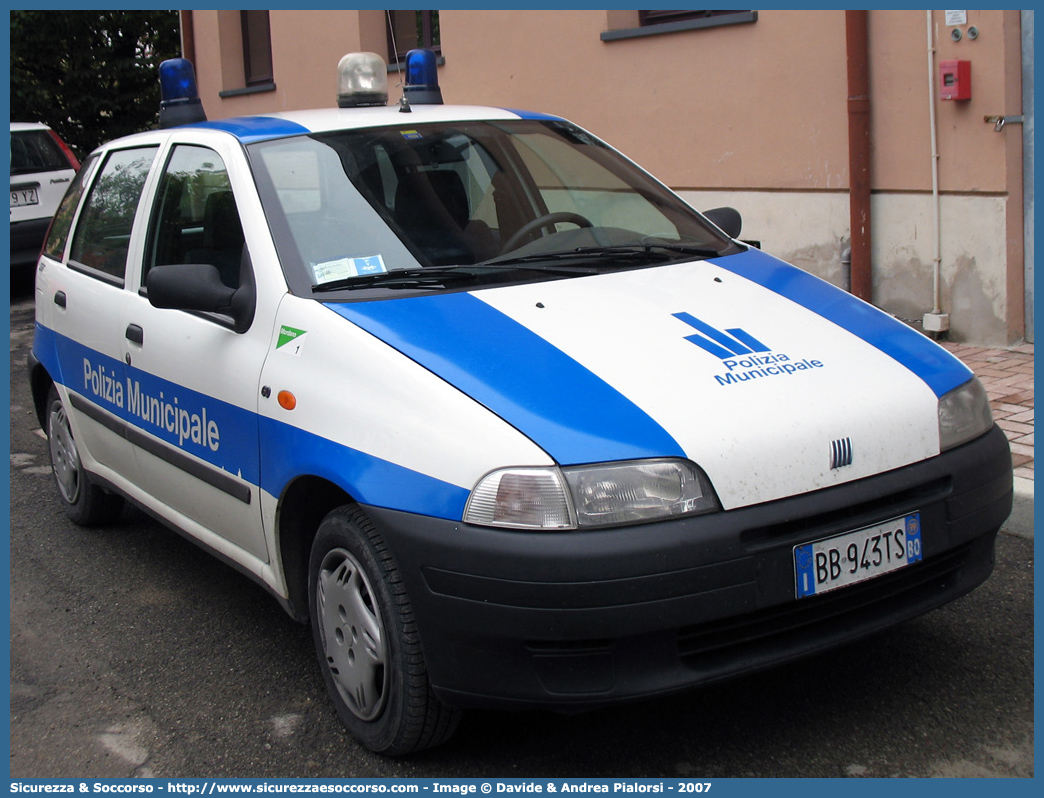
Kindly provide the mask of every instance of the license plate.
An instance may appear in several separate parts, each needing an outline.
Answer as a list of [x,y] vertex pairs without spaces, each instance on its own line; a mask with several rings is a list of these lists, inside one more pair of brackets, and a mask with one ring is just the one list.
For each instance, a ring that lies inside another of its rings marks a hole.
[[922,548],[919,513],[914,513],[876,525],[812,543],[796,546],[793,551],[795,568],[797,599],[817,595],[848,585],[864,581],[922,560]]
[[11,189],[11,207],[15,207],[33,205],[39,204],[38,194],[37,190],[34,186],[33,188],[15,189]]

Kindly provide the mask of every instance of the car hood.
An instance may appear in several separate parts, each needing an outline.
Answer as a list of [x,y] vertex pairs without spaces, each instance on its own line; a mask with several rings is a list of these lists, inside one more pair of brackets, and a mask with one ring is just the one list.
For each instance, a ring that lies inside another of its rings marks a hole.
[[563,465],[673,456],[687,457],[705,470],[726,510],[828,487],[906,465],[939,454],[938,397],[973,377],[966,367],[917,331],[828,284],[755,249],[728,257],[470,292],[329,305],[333,310],[392,346],[508,421]]

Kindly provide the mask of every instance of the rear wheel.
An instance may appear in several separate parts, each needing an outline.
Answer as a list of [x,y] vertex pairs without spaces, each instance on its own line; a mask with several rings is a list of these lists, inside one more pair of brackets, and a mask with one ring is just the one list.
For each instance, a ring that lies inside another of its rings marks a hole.
[[48,393],[46,419],[50,459],[55,482],[66,513],[75,523],[86,526],[99,525],[112,522],[119,516],[123,506],[123,498],[108,492],[91,482],[87,473],[83,467],[66,409],[56,388],[52,385]]
[[313,544],[309,567],[309,593],[313,637],[325,681],[344,726],[369,749],[387,755],[403,755],[437,745],[448,739],[455,730],[461,713],[442,704],[432,691],[408,597],[392,558],[375,528],[359,507],[347,506],[333,511],[323,520]]

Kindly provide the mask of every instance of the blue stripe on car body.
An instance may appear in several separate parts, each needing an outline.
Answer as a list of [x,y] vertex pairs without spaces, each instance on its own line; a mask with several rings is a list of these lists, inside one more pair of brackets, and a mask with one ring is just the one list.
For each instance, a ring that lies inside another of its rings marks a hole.
[[363,504],[451,520],[461,520],[469,490],[337,443],[319,435],[267,417],[260,417],[262,489],[277,497],[292,480],[303,474],[320,477],[340,486]]
[[891,357],[920,378],[940,397],[971,379],[974,375],[964,364],[916,330],[831,284],[817,278],[804,271],[755,249],[714,260],[716,265],[768,289],[836,324]]
[[667,456],[686,456],[680,445],[651,417],[609,384],[537,334],[467,292],[358,303],[330,303],[328,307],[385,342],[478,401],[533,440],[560,464],[566,465]]
[[[453,520],[461,519],[469,490],[426,475],[306,431],[166,381],[137,369],[127,370],[123,363],[86,347],[38,323],[33,352],[55,381],[126,423],[247,482],[277,497],[291,480],[303,474],[326,478],[365,504]],[[216,452],[204,446],[185,446],[178,433],[144,421],[140,413],[131,412],[129,397],[133,383],[143,395],[158,398],[162,395],[164,408],[177,402],[177,408],[193,413],[205,408],[220,430],[220,445]],[[83,384],[83,359],[95,370],[102,369],[120,382],[123,400],[120,404],[99,396]]]
[[33,354],[41,364],[54,381],[60,384],[64,384],[63,372],[57,349],[56,333],[36,320],[33,344]]
[[311,133],[311,131],[300,124],[286,120],[272,117],[256,116],[258,117],[243,117],[196,123],[191,126],[219,130],[227,132],[236,137],[245,144]]
[[[66,336],[38,325],[37,355],[53,379],[124,422],[251,484],[259,484],[258,446],[253,412],[187,388],[138,369],[126,366],[123,362],[89,348]],[[203,425],[195,437],[214,442],[205,429],[211,421],[217,428],[216,449],[204,442],[193,442],[191,434],[185,435],[185,418]],[[97,378],[88,378],[85,373],[86,363]]]
[[501,109],[516,115],[521,119],[550,121],[566,121],[562,117],[548,114],[523,110],[519,110],[507,108]]

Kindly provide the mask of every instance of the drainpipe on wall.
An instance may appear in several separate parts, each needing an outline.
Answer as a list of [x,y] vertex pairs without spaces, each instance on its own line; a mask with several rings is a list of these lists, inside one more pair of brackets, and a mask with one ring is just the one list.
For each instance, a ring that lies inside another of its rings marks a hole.
[[848,91],[851,254],[851,293],[869,303],[872,294],[870,205],[871,194],[870,177],[870,129],[868,12],[864,10],[850,10],[846,13],[846,28]]
[[931,162],[934,234],[933,239],[933,308],[931,312],[924,315],[922,324],[925,332],[931,334],[943,333],[949,329],[949,316],[941,311],[941,236],[939,175],[938,171],[939,157],[937,137],[937,125],[935,109],[935,56],[932,10],[927,10],[926,15],[928,59],[928,92],[931,147]]
[[180,24],[181,56],[191,62],[195,65],[194,28],[193,12],[189,10],[178,11]]

